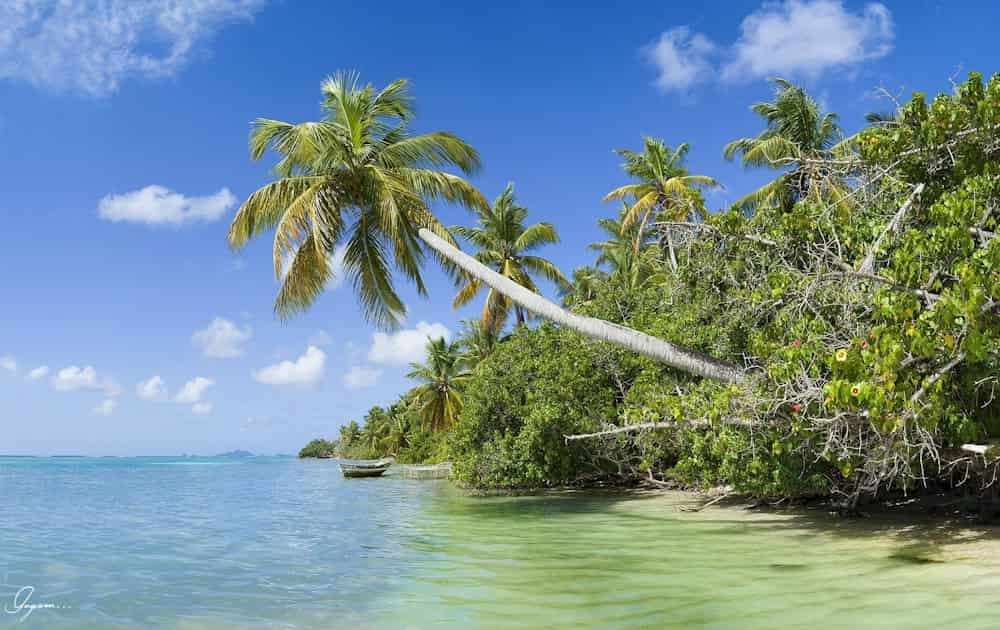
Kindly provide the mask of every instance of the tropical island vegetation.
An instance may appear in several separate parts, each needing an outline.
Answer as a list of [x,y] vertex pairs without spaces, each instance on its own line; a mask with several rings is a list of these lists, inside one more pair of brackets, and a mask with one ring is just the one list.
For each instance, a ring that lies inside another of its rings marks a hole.
[[[250,144],[253,159],[276,153],[275,180],[252,194],[241,207],[228,234],[233,248],[273,229],[275,270],[282,282],[274,308],[284,318],[309,307],[331,278],[330,253],[344,244],[344,265],[367,319],[381,327],[398,326],[407,312],[394,286],[394,268],[424,295],[423,268],[430,255],[456,280],[458,306],[486,292],[482,314],[456,341],[429,340],[427,361],[410,372],[419,384],[386,409],[374,407],[361,424],[347,423],[335,443],[313,443],[302,452],[354,457],[394,454],[403,461],[453,460],[456,481],[478,488],[530,488],[601,482],[722,485],[763,497],[832,496],[850,506],[890,491],[959,486],[992,493],[998,465],[1000,358],[1000,164],[1000,74],[987,81],[973,73],[952,92],[928,100],[919,92],[887,114],[870,115],[866,128],[850,135],[798,85],[776,78],[774,100],[753,105],[763,129],[726,145],[723,157],[774,172],[773,180],[724,209],[709,210],[702,191],[721,185],[710,176],[689,173],[683,161],[690,147],[645,137],[638,150],[622,150],[623,184],[604,198],[622,205],[599,225],[608,238],[592,245],[597,258],[567,277],[533,250],[558,242],[555,226],[529,223],[510,186],[491,205],[467,179],[481,165],[478,153],[453,133],[411,134],[412,102],[405,80],[379,90],[343,73],[322,83],[324,119],[297,125],[266,119],[256,121]],[[473,211],[477,226],[445,228],[429,208],[434,202],[456,203]],[[540,296],[537,278],[556,284],[562,305]]]

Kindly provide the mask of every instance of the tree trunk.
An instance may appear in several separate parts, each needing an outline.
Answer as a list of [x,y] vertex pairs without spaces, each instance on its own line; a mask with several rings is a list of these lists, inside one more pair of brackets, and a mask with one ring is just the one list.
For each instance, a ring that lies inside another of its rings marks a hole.
[[666,239],[668,247],[669,259],[672,270],[677,271],[678,267],[672,235],[671,229],[667,226],[666,233]]
[[635,330],[602,320],[584,316],[565,310],[552,302],[488,268],[425,228],[421,228],[417,234],[431,248],[470,275],[495,290],[501,293],[526,310],[539,316],[595,339],[637,352],[681,371],[711,379],[728,382],[743,382],[747,377],[743,370],[692,350],[684,348]]

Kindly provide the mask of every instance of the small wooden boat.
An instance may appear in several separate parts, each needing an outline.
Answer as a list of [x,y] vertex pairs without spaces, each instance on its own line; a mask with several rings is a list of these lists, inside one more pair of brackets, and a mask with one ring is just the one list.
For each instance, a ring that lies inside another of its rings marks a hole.
[[369,461],[348,463],[341,463],[339,466],[345,478],[353,478],[376,477],[380,476],[388,470],[391,465],[396,461],[392,457],[382,459]]

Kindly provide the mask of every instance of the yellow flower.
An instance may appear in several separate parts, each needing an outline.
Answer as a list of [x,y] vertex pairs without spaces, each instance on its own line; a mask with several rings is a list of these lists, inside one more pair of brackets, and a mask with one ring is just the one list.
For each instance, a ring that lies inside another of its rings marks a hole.
[[860,395],[861,391],[861,389],[860,385],[853,385],[850,391],[851,395],[856,397]]
[[835,356],[836,361],[841,362],[845,362],[848,357],[848,351],[842,348],[836,351]]

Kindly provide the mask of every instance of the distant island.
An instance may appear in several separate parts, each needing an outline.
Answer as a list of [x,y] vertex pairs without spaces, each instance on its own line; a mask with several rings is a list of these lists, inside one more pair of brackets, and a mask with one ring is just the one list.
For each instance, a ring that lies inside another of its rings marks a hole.
[[256,456],[251,452],[237,449],[229,452],[219,454],[217,457],[241,457],[243,458]]

